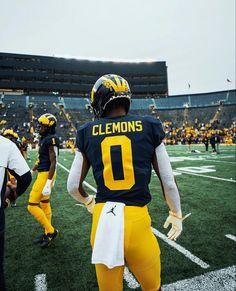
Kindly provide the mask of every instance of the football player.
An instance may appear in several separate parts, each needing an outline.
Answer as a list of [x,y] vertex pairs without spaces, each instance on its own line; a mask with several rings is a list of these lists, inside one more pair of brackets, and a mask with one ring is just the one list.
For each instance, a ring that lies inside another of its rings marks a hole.
[[51,222],[52,212],[50,202],[50,195],[55,182],[56,176],[56,172],[57,158],[59,154],[59,140],[55,133],[55,129],[57,124],[57,120],[55,116],[49,113],[47,113],[40,116],[38,120],[39,126],[39,133],[41,137],[39,144],[38,158],[32,170],[32,175],[35,171],[39,171],[38,172],[37,178],[34,184],[30,193],[28,205],[28,210],[42,226],[44,229],[44,234],[37,238],[34,242],[36,244],[40,244],[41,248],[46,248],[54,241],[58,234],[58,230],[54,228]]
[[29,160],[28,153],[28,142],[26,138],[24,137],[23,136],[21,141],[22,145],[22,151],[23,155],[26,160]]
[[[148,186],[151,177],[152,165],[160,178],[166,201],[170,209],[169,215],[164,225],[165,229],[171,224],[172,226],[168,234],[169,239],[176,240],[182,230],[182,214],[179,194],[172,171],[168,155],[163,142],[165,135],[160,121],[148,116],[144,117],[128,114],[131,100],[131,93],[127,80],[117,75],[108,74],[98,79],[93,88],[91,94],[92,105],[96,119],[80,127],[77,132],[77,144],[79,151],[76,155],[71,168],[67,183],[68,192],[78,201],[84,204],[88,210],[93,213],[93,218],[91,234],[91,243],[93,250],[92,261],[95,265],[99,290],[110,290],[117,291],[123,289],[123,276],[125,261],[139,282],[143,290],[160,290],[161,282],[160,249],[156,238],[152,232],[150,216],[148,212],[147,204],[151,201],[151,195]],[[93,196],[86,193],[82,185],[91,164],[97,186],[96,203]]]

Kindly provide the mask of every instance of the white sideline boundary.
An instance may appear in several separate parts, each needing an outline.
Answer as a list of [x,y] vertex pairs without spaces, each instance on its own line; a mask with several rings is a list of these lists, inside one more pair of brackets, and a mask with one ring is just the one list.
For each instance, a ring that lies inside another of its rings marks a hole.
[[47,289],[47,287],[46,274],[39,274],[35,276],[34,279],[35,285],[35,289],[33,290],[38,291],[46,291]]
[[232,240],[236,242],[236,236],[230,234],[226,234],[225,237],[227,237],[227,238]]

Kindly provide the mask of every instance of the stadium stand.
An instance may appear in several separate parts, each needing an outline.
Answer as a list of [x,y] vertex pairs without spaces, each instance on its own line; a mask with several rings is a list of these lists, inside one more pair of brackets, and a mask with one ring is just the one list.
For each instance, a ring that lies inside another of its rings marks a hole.
[[[208,124],[211,121],[221,105],[220,114],[220,127],[228,127],[232,122],[236,121],[236,105],[235,90],[227,91],[193,95],[191,99],[191,106],[188,105],[189,96],[186,95],[155,99],[154,98],[136,99],[132,99],[131,108],[131,113],[146,115],[153,115],[160,118],[164,122],[171,122],[177,127],[181,127],[184,122],[184,112],[187,103],[189,120],[189,125],[194,125],[196,120],[200,123]],[[58,119],[60,126],[60,132],[62,139],[72,135],[69,130],[72,122],[76,128],[77,127],[87,121],[92,120],[93,116],[88,98],[68,97],[64,97],[52,95],[13,95],[3,94],[1,98],[1,108],[0,112],[1,120],[6,120],[8,124],[2,124],[1,127],[7,126],[16,129],[22,127],[29,130],[30,126],[24,125],[30,123],[36,117],[46,112],[52,112]],[[154,112],[151,108],[155,108]]]
[[193,129],[205,128],[207,130],[213,129],[234,128],[232,132],[236,135],[235,129],[236,119],[236,90],[185,95],[168,96],[167,67],[165,62],[118,63],[114,62],[93,61],[40,56],[0,53],[0,130],[11,127],[21,135],[26,136],[30,139],[34,136],[38,116],[46,112],[50,112],[58,118],[58,133],[61,141],[75,137],[75,128],[87,121],[92,120],[93,116],[92,109],[90,105],[89,96],[92,86],[99,76],[109,73],[120,74],[127,79],[131,87],[132,94],[131,113],[143,115],[152,115],[161,119],[170,133],[177,132],[189,132]]

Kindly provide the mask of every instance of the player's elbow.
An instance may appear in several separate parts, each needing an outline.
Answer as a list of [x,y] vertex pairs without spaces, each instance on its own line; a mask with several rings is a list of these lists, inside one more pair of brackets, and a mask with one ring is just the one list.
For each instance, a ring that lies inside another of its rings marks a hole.
[[169,180],[171,181],[166,181],[163,185],[166,193],[173,193],[178,192],[178,190],[176,184],[174,180],[173,181]]

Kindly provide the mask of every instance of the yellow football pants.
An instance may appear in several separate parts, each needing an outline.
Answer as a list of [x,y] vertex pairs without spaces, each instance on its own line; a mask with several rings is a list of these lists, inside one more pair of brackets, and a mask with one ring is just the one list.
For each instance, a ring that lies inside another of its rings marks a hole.
[[[158,242],[151,229],[151,220],[147,206],[142,207],[130,206],[125,206],[124,213],[124,254],[126,263],[140,284],[142,289],[146,291],[156,291],[160,288],[161,282],[160,274],[161,274],[160,254],[160,250]],[[96,264],[95,266],[98,283],[100,291],[119,291],[123,289],[123,278],[124,266],[115,267],[111,269],[102,264]],[[93,220],[91,234],[91,244],[93,248],[96,231],[99,219],[104,203],[99,203],[95,205],[93,212]]]
[[[50,195],[46,196],[42,195],[42,191],[45,185],[48,178],[48,173],[50,172],[38,172],[38,175],[30,193],[28,205],[28,210],[42,226],[45,230],[45,234],[54,232],[54,228],[51,223],[51,215],[52,217],[51,210],[50,199]],[[56,178],[56,174],[54,174],[52,181],[52,186]]]

